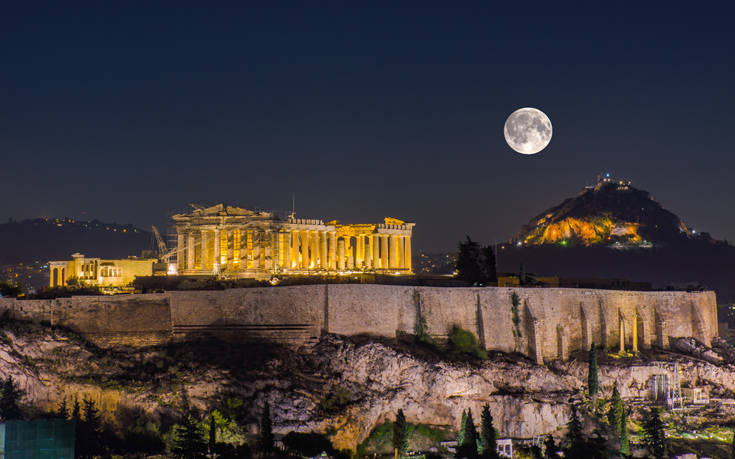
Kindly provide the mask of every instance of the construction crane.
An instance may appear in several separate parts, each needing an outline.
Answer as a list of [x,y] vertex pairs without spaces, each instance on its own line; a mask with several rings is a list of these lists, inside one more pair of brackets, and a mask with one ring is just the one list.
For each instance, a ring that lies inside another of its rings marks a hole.
[[162,259],[168,251],[168,250],[164,241],[162,238],[160,233],[156,226],[152,226],[152,230],[155,241],[157,248],[158,253],[158,257]]

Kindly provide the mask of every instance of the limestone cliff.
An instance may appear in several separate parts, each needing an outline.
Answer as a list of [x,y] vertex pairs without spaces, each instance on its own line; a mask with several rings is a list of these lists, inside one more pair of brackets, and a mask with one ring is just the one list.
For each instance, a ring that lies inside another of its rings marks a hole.
[[[333,433],[331,438],[336,447],[353,449],[366,438],[377,424],[393,417],[398,408],[404,409],[409,422],[458,428],[462,410],[470,408],[477,413],[488,402],[501,436],[527,437],[559,432],[569,418],[569,400],[579,396],[585,385],[587,363],[583,360],[556,361],[542,367],[518,355],[497,354],[482,362],[451,352],[438,351],[407,342],[356,337],[351,339],[326,334],[312,347],[297,351],[274,347],[232,346],[214,342],[187,343],[138,349],[101,350],[65,332],[34,324],[4,322],[0,339],[0,375],[12,375],[27,392],[27,403],[40,410],[53,409],[61,398],[88,397],[96,400],[109,416],[122,407],[140,407],[159,419],[174,414],[184,388],[192,405],[205,409],[213,407],[224,395],[237,396],[245,402],[245,411],[252,413],[250,430],[254,433],[258,414],[267,400],[272,405],[275,431],[282,434],[292,431]],[[730,401],[735,395],[735,367],[709,363],[685,357],[651,353],[644,359],[617,360],[603,357],[599,366],[603,396],[608,395],[616,380],[623,396],[629,400],[648,397],[650,375],[673,367],[673,360],[679,360],[682,385],[705,386],[710,394]],[[723,419],[732,416],[732,405],[722,404],[716,409]]]

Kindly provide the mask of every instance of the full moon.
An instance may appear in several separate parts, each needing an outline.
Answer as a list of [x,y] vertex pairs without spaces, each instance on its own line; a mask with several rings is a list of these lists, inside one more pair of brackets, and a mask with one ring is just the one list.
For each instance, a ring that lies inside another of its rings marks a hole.
[[504,132],[505,140],[512,149],[519,153],[528,155],[537,153],[544,149],[550,142],[552,135],[552,126],[549,118],[541,111],[535,108],[520,108],[512,113],[507,119],[504,126]]

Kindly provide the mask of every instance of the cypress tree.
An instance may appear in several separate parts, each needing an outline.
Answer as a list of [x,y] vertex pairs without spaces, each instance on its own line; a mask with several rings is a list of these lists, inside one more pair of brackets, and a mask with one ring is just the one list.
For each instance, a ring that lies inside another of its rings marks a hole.
[[623,414],[623,404],[618,390],[617,383],[615,383],[611,400],[611,405],[608,414],[608,420],[611,427],[615,433],[619,436],[621,435],[621,429]]
[[468,409],[464,430],[463,443],[459,444],[457,451],[457,457],[474,459],[478,457],[478,446],[479,438],[473,418],[471,409]]
[[272,424],[269,405],[266,401],[261,418],[260,426],[259,447],[260,451],[266,454],[270,454],[274,448],[274,438],[272,430]]
[[467,419],[467,414],[466,410],[463,410],[459,432],[458,436],[457,445],[461,445],[464,444],[465,432],[466,425]]
[[408,451],[408,432],[406,419],[402,409],[399,409],[397,413],[395,422],[393,426],[393,434],[392,443],[394,450],[397,450],[400,457]]
[[480,450],[483,459],[487,458],[490,459],[495,459],[497,456],[497,450],[496,433],[493,424],[493,419],[488,405],[484,404],[481,416],[481,427]]
[[660,417],[660,413],[658,407],[651,407],[650,411],[645,416],[643,428],[644,431],[643,442],[648,450],[649,454],[656,459],[663,459],[667,453],[667,448],[665,438],[664,426]]
[[15,383],[11,375],[2,382],[0,401],[0,418],[5,421],[22,419],[22,413],[19,404],[25,393],[25,391],[21,390]]
[[588,389],[590,396],[593,401],[593,408],[596,412],[596,406],[594,406],[594,402],[597,394],[599,390],[598,369],[597,358],[597,353],[595,343],[593,342],[590,348],[589,353],[588,380]]
[[624,408],[622,411],[621,425],[620,442],[620,454],[626,456],[630,455],[629,433],[627,426],[627,413]]
[[214,415],[210,415],[209,434],[209,450],[210,454],[214,453],[215,448],[216,444],[216,427]]

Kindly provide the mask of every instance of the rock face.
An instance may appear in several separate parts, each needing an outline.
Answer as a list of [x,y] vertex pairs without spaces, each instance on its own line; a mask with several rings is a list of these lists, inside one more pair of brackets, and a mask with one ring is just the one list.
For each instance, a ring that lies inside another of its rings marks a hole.
[[[556,432],[568,422],[570,399],[578,398],[587,381],[587,361],[575,360],[551,362],[549,367],[537,365],[521,356],[497,354],[486,361],[475,361],[454,352],[442,352],[405,342],[324,335],[315,346],[297,351],[282,348],[231,346],[221,343],[189,343],[142,349],[101,350],[60,331],[33,325],[4,323],[0,337],[0,375],[12,375],[27,392],[26,402],[38,409],[53,409],[62,398],[88,397],[97,401],[108,415],[121,407],[140,407],[155,417],[174,414],[184,386],[190,402],[201,409],[211,409],[224,395],[241,397],[252,416],[250,430],[254,433],[260,411],[266,402],[271,403],[275,433],[302,432],[336,432],[331,438],[336,447],[355,449],[380,422],[393,418],[399,408],[403,409],[409,422],[458,428],[463,410],[470,408],[478,417],[483,404],[488,403],[501,436],[528,437]],[[730,399],[735,393],[735,367],[678,357],[653,360],[653,355],[646,359],[617,360],[601,356],[599,371],[602,396],[609,396],[616,381],[624,398],[648,398],[648,384],[652,375],[674,370],[674,359],[678,359],[682,385],[707,387],[711,395]]]

